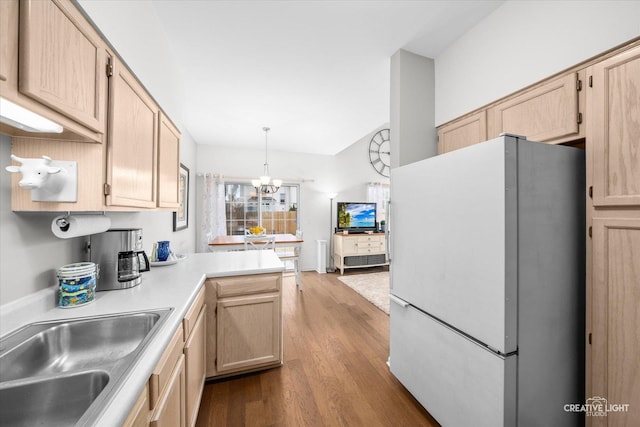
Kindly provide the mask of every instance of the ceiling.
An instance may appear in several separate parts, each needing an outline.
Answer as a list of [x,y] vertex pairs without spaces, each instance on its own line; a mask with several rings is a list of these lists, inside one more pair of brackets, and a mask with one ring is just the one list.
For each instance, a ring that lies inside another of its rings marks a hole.
[[390,86],[390,58],[399,48],[432,58],[499,6],[502,1],[199,1],[152,0],[183,82],[184,105],[182,126],[191,134],[197,143],[252,148],[264,148],[263,126],[270,126],[269,150],[324,154],[335,154],[389,122]]

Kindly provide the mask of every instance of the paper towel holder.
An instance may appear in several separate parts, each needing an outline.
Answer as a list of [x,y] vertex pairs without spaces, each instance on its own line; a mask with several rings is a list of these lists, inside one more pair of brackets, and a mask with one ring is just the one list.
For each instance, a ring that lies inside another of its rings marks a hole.
[[[71,216],[71,212],[67,211],[66,215],[62,217],[57,218],[55,221],[56,225],[60,228],[60,230],[65,232],[69,230],[70,225],[69,218]],[[105,211],[102,211],[102,216],[106,215]]]
[[104,212],[89,212],[73,214],[68,211],[65,213],[53,218],[51,225],[52,232],[56,237],[64,239],[72,238],[100,233],[109,230],[111,223],[110,219]]
[[31,200],[35,202],[77,202],[77,188],[78,184],[77,167],[77,161],[72,161],[54,160],[47,156],[42,155],[42,158],[21,158],[12,154],[11,159],[22,164],[19,166],[12,165],[6,167],[6,170],[12,173],[22,173],[22,178],[18,185],[24,189],[31,190]]

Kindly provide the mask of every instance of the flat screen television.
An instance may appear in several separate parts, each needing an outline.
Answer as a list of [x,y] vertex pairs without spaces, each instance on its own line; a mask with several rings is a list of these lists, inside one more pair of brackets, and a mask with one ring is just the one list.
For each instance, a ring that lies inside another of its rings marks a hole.
[[355,232],[376,231],[376,203],[360,202],[337,202],[337,230],[347,230],[350,232]]

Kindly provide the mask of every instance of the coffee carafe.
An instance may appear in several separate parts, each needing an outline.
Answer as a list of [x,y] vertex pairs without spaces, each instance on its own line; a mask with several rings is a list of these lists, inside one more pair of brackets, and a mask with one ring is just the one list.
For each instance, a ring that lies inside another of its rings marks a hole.
[[89,253],[89,261],[99,264],[99,273],[96,291],[131,288],[140,284],[142,280],[142,271],[149,271],[149,262],[147,256],[143,250],[142,229],[111,229],[105,232],[90,236],[88,249]]

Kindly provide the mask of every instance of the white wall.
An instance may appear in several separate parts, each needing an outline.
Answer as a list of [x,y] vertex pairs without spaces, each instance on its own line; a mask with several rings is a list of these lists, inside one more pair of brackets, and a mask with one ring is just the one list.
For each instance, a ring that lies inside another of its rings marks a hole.
[[[366,201],[366,185],[370,182],[388,182],[387,178],[380,176],[369,163],[368,146],[370,139],[378,128],[335,156],[317,155],[269,151],[269,166],[272,177],[292,180],[311,180],[300,184],[299,222],[304,235],[302,270],[314,270],[316,266],[317,252],[317,240],[328,240],[335,224],[330,224],[330,200],[327,195],[331,193],[337,193],[333,208],[333,216],[335,216],[335,201]],[[239,181],[235,177],[256,177],[262,174],[264,159],[264,150],[248,150],[229,147],[198,145],[197,173],[215,173],[227,176],[229,181]]]
[[180,83],[179,72],[151,0],[130,0],[126,1],[116,0],[79,0],[80,5],[135,74],[160,105],[176,124],[182,123],[182,95],[183,89]]
[[436,126],[441,124],[590,58],[640,35],[640,1],[541,1],[507,1],[438,56],[435,60],[436,88]]

